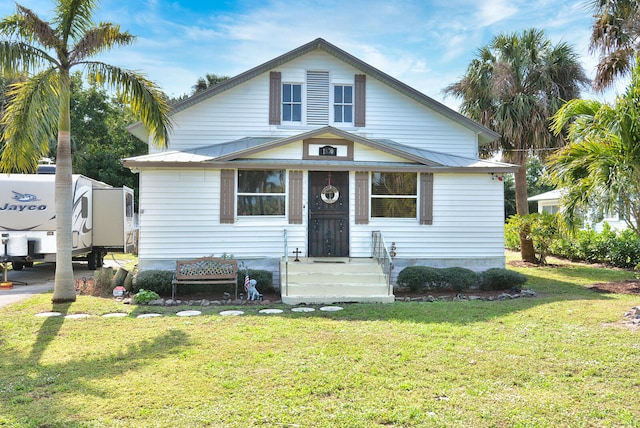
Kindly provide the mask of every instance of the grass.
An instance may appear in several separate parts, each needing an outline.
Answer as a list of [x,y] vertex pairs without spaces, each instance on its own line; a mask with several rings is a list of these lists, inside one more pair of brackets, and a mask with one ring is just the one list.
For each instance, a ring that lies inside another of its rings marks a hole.
[[[592,293],[585,284],[634,277],[630,272],[562,262],[563,266],[515,269],[529,276],[528,286],[540,294],[536,298],[494,302],[399,303],[387,305],[349,304],[342,312],[299,314],[287,310],[281,315],[259,315],[259,307],[244,307],[245,316],[224,318],[217,313],[229,307],[208,307],[202,316],[185,318],[172,315],[181,308],[161,308],[168,316],[139,320],[133,316],[153,308],[122,305],[112,300],[81,296],[71,305],[51,305],[49,293],[0,310],[0,427],[193,427],[200,426],[227,427],[274,426],[302,427],[461,426],[499,427],[612,426],[640,426],[640,409],[635,405],[640,391],[639,331],[619,325],[624,313],[640,303],[637,296]],[[95,315],[88,319],[38,318],[34,313],[51,310]],[[130,317],[111,319],[98,317],[112,311],[127,311]]]

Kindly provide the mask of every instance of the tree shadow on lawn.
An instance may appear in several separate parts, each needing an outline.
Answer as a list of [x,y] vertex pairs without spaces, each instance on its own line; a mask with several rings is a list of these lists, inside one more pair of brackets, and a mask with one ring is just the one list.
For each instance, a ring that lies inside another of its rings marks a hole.
[[[175,354],[192,344],[185,332],[178,330],[170,330],[151,339],[132,344],[126,350],[97,356],[71,359],[63,362],[43,365],[40,361],[44,353],[54,339],[60,339],[60,331],[64,322],[79,322],[74,320],[65,320],[64,316],[46,317],[41,325],[29,356],[25,358],[15,352],[8,354],[6,348],[1,352],[3,360],[14,369],[10,377],[0,380],[0,390],[7,401],[0,405],[0,424],[22,424],[30,426],[62,426],[66,427],[85,426],[83,422],[74,417],[91,411],[86,408],[86,401],[75,405],[66,400],[55,399],[57,394],[66,395],[70,392],[99,397],[105,397],[105,392],[90,385],[92,380],[111,379],[149,364],[150,359],[163,359],[168,355]],[[66,313],[70,304],[54,305],[53,311]],[[37,408],[46,408],[45,412],[34,412],[31,402]],[[113,340],[118,340],[115,334]]]

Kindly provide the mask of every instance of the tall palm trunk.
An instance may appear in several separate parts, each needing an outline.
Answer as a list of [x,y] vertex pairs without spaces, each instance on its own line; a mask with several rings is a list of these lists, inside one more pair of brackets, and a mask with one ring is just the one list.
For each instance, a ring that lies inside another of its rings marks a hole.
[[70,79],[68,70],[60,70],[60,109],[57,152],[56,161],[55,190],[56,220],[56,261],[54,294],[52,300],[54,303],[76,301],[72,261],[72,224],[73,202],[71,148],[70,129]]
[[[529,214],[527,191],[526,162],[526,158],[521,160],[520,167],[514,175],[516,199],[516,213],[522,216]],[[520,240],[521,256],[523,261],[533,263],[537,263],[538,261],[536,257],[532,239],[530,237],[530,231],[526,227],[520,234]]]

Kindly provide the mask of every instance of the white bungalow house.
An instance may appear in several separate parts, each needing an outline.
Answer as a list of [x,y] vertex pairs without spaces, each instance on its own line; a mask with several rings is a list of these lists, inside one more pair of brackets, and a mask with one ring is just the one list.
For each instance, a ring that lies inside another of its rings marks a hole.
[[[407,265],[460,266],[480,270],[504,266],[504,211],[502,174],[515,171],[514,165],[478,159],[479,147],[500,136],[324,40],[319,38],[176,104],[171,114],[174,124],[167,150],[161,151],[150,145],[148,155],[124,159],[124,165],[140,173],[139,269],[174,269],[176,260],[212,255],[231,255],[252,269],[271,269],[286,303],[357,300],[364,301],[392,301],[392,287],[379,291],[358,291],[349,285],[356,281],[346,270],[375,256],[385,260],[382,242],[393,258],[393,277]],[[150,138],[140,123],[131,126],[131,132],[146,142]],[[314,282],[307,291],[293,290],[302,276]],[[306,264],[318,267],[294,278],[297,269]],[[378,268],[362,267],[369,275]],[[321,274],[334,274],[327,280]],[[368,293],[379,297],[363,298]],[[377,282],[370,277],[363,282]]]
[[[605,223],[609,224],[611,229],[620,231],[625,230],[628,226],[625,220],[617,213],[606,213],[604,216],[598,215],[594,212],[590,212],[585,217],[585,227],[589,227],[598,232],[602,231]],[[537,202],[538,210],[539,213],[546,212],[551,214],[555,214],[560,211],[562,202],[563,193],[562,189],[556,189],[551,191],[545,192],[528,198],[528,201]]]

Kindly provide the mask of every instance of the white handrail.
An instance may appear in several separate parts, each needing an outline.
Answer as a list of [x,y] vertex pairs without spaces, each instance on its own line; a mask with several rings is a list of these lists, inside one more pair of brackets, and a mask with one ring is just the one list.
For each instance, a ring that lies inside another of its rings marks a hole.
[[281,294],[284,294],[284,296],[288,296],[288,265],[289,261],[288,252],[289,254],[288,247],[288,236],[287,229],[283,229],[284,248],[285,260],[285,273],[284,290],[281,290]]
[[385,244],[381,231],[372,231],[372,257],[381,265],[386,281],[389,295],[392,295],[391,274],[393,267],[393,261]]

